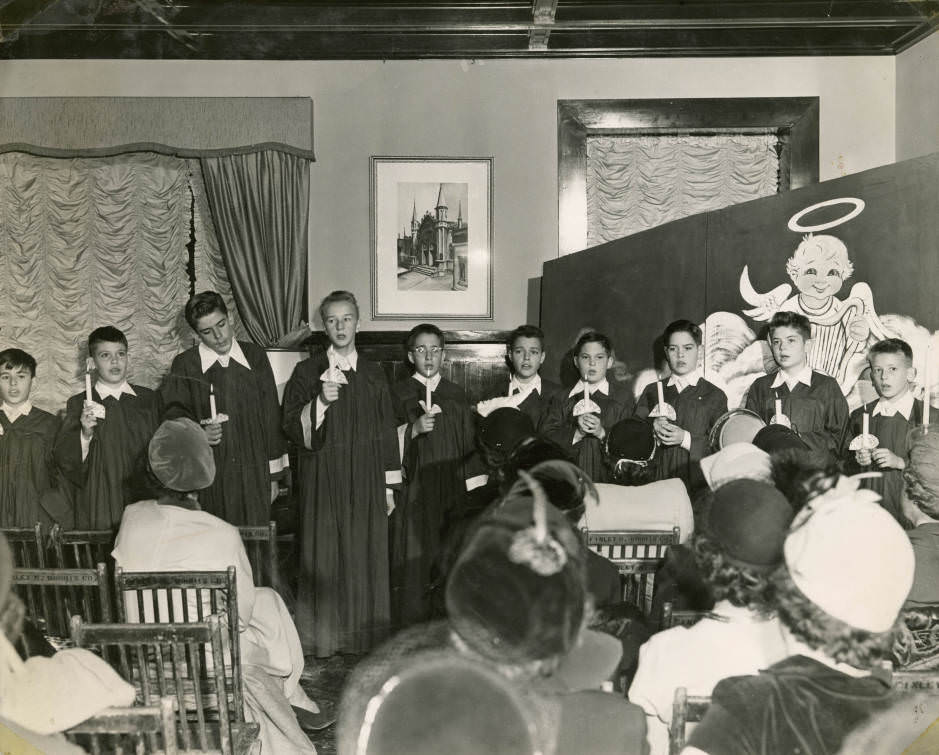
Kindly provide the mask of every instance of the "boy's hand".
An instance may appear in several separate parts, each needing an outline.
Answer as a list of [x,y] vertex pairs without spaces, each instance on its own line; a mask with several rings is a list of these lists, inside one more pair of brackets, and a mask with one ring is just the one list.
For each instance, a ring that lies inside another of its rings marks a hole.
[[861,466],[870,466],[872,463],[872,453],[871,449],[863,448],[855,452],[855,456],[858,464]]
[[337,383],[327,381],[322,383],[320,398],[323,403],[328,406],[338,400],[339,396],[339,384]]
[[879,468],[896,469],[902,470],[906,467],[905,461],[890,450],[886,448],[877,448],[870,452],[873,461]]
[[434,430],[435,420],[435,415],[423,414],[414,423],[412,429],[412,437],[416,437],[421,434],[429,433]]
[[274,480],[270,480],[270,502],[273,503],[278,497],[280,492],[279,483]]
[[82,435],[89,440],[93,437],[94,429],[97,424],[97,419],[94,413],[93,407],[90,403],[86,402],[83,408],[80,419],[81,429]]
[[578,417],[578,427],[584,435],[593,435],[602,440],[605,435],[605,431],[600,420],[600,416],[594,413],[583,414]]
[[653,431],[655,435],[662,444],[668,446],[680,445],[684,439],[684,429],[664,417],[659,417],[654,419],[653,424]]
[[203,425],[203,429],[207,437],[210,446],[216,446],[221,442],[222,436],[222,427],[221,423],[215,422],[211,422]]

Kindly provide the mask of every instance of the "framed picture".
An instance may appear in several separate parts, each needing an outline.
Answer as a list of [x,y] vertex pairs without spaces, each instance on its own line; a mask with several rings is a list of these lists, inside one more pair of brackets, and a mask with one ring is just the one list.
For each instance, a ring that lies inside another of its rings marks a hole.
[[372,319],[492,319],[492,236],[491,232],[492,158],[410,157],[372,157],[370,161],[371,263]]

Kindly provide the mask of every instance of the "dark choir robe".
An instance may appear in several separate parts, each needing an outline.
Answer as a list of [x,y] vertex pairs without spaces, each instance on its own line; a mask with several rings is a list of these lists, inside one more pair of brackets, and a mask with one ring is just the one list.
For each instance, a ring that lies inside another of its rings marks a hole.
[[794,429],[821,461],[833,461],[840,456],[841,441],[848,418],[848,405],[839,385],[833,378],[813,370],[811,374],[811,387],[799,382],[791,393],[785,382],[774,389],[773,384],[778,373],[773,373],[756,379],[750,386],[745,407],[758,414],[768,424],[775,413],[775,398],[782,400],[782,412],[788,417]]
[[879,478],[871,478],[862,480],[862,486],[880,493],[882,506],[905,528],[909,528],[910,524],[902,514],[900,500],[904,485],[902,470],[879,467],[873,463],[869,466],[862,467],[857,463],[855,452],[849,449],[850,442],[863,431],[863,412],[869,412],[869,432],[877,437],[879,442],[878,447],[888,449],[908,463],[909,459],[908,432],[922,423],[923,405],[921,401],[914,399],[909,421],[899,412],[890,417],[872,413],[879,402],[875,400],[851,413],[843,437],[841,457],[845,463],[846,472],[850,474],[867,471],[879,471],[883,475]]
[[266,525],[270,519],[270,462],[280,463],[286,447],[280,427],[280,409],[274,377],[265,351],[254,344],[238,341],[251,369],[232,359],[226,368],[215,360],[203,375],[198,345],[176,356],[161,388],[165,419],[187,417],[197,422],[210,418],[210,384],[214,386],[217,414],[228,414],[228,420],[222,424],[222,440],[213,449],[216,467],[214,484],[198,494],[202,509],[234,525]]
[[[728,409],[728,402],[724,392],[702,377],[699,377],[697,384],[687,386],[679,393],[674,385],[663,385],[663,397],[676,411],[676,424],[691,434],[690,453],[680,445],[657,447],[653,467],[656,481],[679,477],[690,491],[706,486],[698,461],[709,453],[709,433],[714,424]],[[636,415],[646,418],[658,403],[656,383],[647,386],[637,401]]]
[[[604,451],[604,442],[592,435],[580,438],[575,442],[575,434],[579,429],[576,418],[572,415],[576,405],[583,397],[583,390],[553,403],[540,429],[541,433],[566,448],[571,448],[578,466],[595,482],[608,482],[609,476]],[[605,395],[598,390],[592,391],[589,398],[601,408],[601,423],[607,433],[619,421],[632,416],[634,409],[634,401],[629,385],[609,381],[609,395]]]
[[475,452],[475,417],[462,388],[442,378],[432,394],[432,400],[443,412],[436,415],[434,429],[415,438],[411,436],[412,425],[424,412],[418,402],[425,399],[425,384],[412,377],[395,383],[393,390],[398,412],[398,423],[404,425],[403,469],[405,481],[403,493],[391,519],[392,611],[395,624],[400,627],[428,620],[432,606],[429,592],[445,531],[466,510],[468,481],[483,483],[484,470]]
[[75,504],[75,526],[79,529],[116,529],[120,523],[125,505],[132,503],[126,485],[160,420],[161,408],[159,394],[145,387],[131,385],[136,396],[124,393],[117,399],[110,396],[102,398],[95,388],[92,393],[93,400],[105,406],[106,416],[97,422],[86,459],[82,460],[80,419],[85,399],[84,392],[73,396],[67,401],[65,418],[55,446],[56,461],[64,476],[73,487]]
[[28,414],[18,417],[11,423],[5,413],[0,409],[0,527],[31,527],[38,521],[47,526],[61,520],[62,499],[58,498],[57,479],[53,454],[55,439],[60,426],[59,418],[33,406]]
[[[529,416],[536,431],[540,428],[553,402],[564,400],[566,393],[560,385],[541,377],[541,391],[534,390],[516,407],[521,411]],[[486,400],[508,396],[511,377],[506,375],[484,396]]]
[[320,377],[329,367],[327,355],[322,352],[298,364],[284,390],[283,430],[299,449],[298,496],[300,511],[298,595],[295,621],[305,652],[324,658],[337,652],[364,653],[387,638],[390,622],[390,593],[388,573],[388,519],[385,485],[400,480],[400,466],[395,416],[387,380],[381,366],[359,358],[355,369],[343,372],[349,383],[340,386],[338,399],[326,409],[322,425],[316,429],[316,398],[321,389]]

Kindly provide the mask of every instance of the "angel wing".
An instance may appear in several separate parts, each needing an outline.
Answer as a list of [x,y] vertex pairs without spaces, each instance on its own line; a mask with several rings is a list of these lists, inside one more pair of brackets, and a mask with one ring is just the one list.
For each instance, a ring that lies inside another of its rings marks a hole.
[[883,324],[874,307],[873,294],[869,285],[864,282],[858,282],[853,285],[845,303],[847,304],[860,303],[863,316],[870,328],[872,337],[878,341],[893,336]]
[[743,310],[744,314],[758,321],[768,321],[782,305],[790,295],[792,288],[790,284],[781,284],[769,292],[764,294],[757,293],[751,284],[747,264],[742,271],[739,282],[739,290],[743,299],[755,309]]

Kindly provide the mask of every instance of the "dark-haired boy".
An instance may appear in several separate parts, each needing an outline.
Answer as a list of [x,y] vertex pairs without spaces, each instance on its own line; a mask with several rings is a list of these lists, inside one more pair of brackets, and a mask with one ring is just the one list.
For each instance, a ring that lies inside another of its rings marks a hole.
[[[882,477],[865,480],[865,485],[881,494],[881,505],[896,518],[902,526],[908,526],[901,512],[901,497],[903,490],[903,471],[909,458],[908,432],[922,423],[923,406],[921,401],[915,399],[909,387],[915,377],[912,349],[906,342],[896,338],[889,338],[878,342],[871,346],[868,357],[872,382],[879,398],[858,408],[851,414],[843,437],[842,457],[849,469],[854,472],[873,470],[881,472]],[[869,433],[878,439],[878,448],[852,451],[848,447],[854,438],[862,433],[864,413],[868,414]]]
[[[713,425],[728,409],[726,394],[704,378],[698,362],[702,339],[701,328],[688,320],[681,319],[668,324],[663,335],[665,353],[671,373],[663,388],[664,401],[675,409],[677,419],[673,421],[665,417],[656,417],[652,425],[660,447],[652,463],[655,480],[680,478],[690,490],[702,488],[706,485],[698,463],[708,452],[708,436]],[[652,382],[643,392],[637,401],[636,415],[647,418],[658,403],[657,386]]]
[[511,406],[529,415],[536,430],[541,425],[551,403],[556,400],[564,400],[561,386],[548,380],[540,375],[539,371],[545,360],[544,333],[539,327],[525,324],[512,331],[506,341],[507,351],[506,356],[509,372],[477,406],[477,411],[482,417],[501,406]]
[[429,595],[433,568],[441,547],[441,535],[456,512],[462,512],[466,492],[486,483],[486,477],[481,462],[475,454],[475,427],[473,413],[463,390],[440,374],[445,352],[445,336],[435,325],[424,323],[412,328],[407,339],[407,358],[414,367],[412,376],[394,384],[392,389],[404,435],[403,454],[404,488],[400,502],[391,517],[392,615],[397,625],[407,625],[429,619],[430,606]]
[[[94,363],[97,378],[92,389],[92,402],[87,401],[85,392],[73,396],[67,401],[65,418],[55,446],[56,461],[66,478],[75,488],[75,526],[82,529],[111,529],[119,526],[125,505],[131,503],[125,483],[159,423],[160,409],[159,394],[145,387],[127,382],[128,362],[128,343],[124,332],[112,326],[96,328],[88,337],[88,353]],[[96,416],[94,403],[104,407],[103,417]]]
[[62,499],[58,497],[53,456],[55,437],[60,425],[59,418],[32,405],[30,396],[36,372],[36,361],[29,353],[16,348],[0,351],[0,527],[31,527],[38,521],[48,526],[65,515]]
[[772,422],[776,414],[776,400],[780,402],[782,412],[802,439],[820,459],[834,461],[840,454],[841,441],[848,416],[848,405],[836,379],[812,369],[808,362],[808,349],[811,342],[811,326],[807,317],[798,313],[782,311],[773,315],[768,327],[768,340],[775,361],[779,368],[777,372],[757,378],[749,388],[746,404],[746,408],[756,413],[767,423]]
[[607,373],[614,361],[612,344],[607,336],[593,330],[581,335],[575,346],[573,361],[582,378],[570,389],[566,399],[554,402],[542,424],[541,433],[573,452],[577,464],[594,482],[605,482],[608,478],[607,466],[604,457],[603,443],[609,430],[619,421],[632,415],[635,405],[629,387],[607,380]]
[[213,448],[218,472],[212,485],[199,495],[202,509],[236,525],[265,525],[270,520],[270,504],[276,494],[276,484],[270,476],[281,471],[286,463],[285,442],[280,425],[281,411],[272,370],[265,351],[252,343],[235,340],[226,304],[217,293],[208,291],[197,294],[188,301],[185,310],[186,320],[200,340],[199,344],[176,356],[161,388],[165,419],[187,417],[201,424]]

